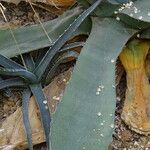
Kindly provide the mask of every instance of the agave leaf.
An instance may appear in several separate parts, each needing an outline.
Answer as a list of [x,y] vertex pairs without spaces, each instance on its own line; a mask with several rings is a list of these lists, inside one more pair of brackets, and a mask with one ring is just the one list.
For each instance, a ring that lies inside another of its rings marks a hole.
[[[18,43],[18,45],[21,51],[21,53],[24,53],[32,51],[38,49],[49,46],[52,44],[48,39],[40,25],[33,25],[31,26],[23,27],[15,29],[12,30]],[[82,12],[80,8],[76,8],[72,10],[69,10],[63,14],[63,15],[53,20],[43,23],[43,25],[48,33],[53,43],[56,40],[72,22],[78,15]],[[0,30],[0,54],[5,56],[6,57],[13,57],[20,54],[20,51],[18,50],[10,32],[10,30],[6,29],[8,30]],[[76,32],[73,36],[75,35],[82,34],[86,34],[90,31],[91,27],[91,23],[89,19],[88,18]]]
[[76,0],[86,8],[88,8],[90,6],[87,0]]
[[19,87],[21,86],[24,87],[28,85],[19,78],[14,78],[12,79],[0,80],[0,90],[8,87]]
[[[130,0],[107,0],[110,2],[114,4],[119,4],[117,3],[122,4],[130,2]],[[137,0],[133,0],[131,1],[136,1]]]
[[7,58],[4,56],[0,54],[0,65],[7,68],[18,69],[26,69],[24,67],[12,60]]
[[[118,9],[120,6],[120,4],[119,6],[117,2],[116,4],[116,2],[112,4],[113,3],[111,3],[107,0],[102,0],[101,4],[100,4],[96,10],[94,12],[97,16],[104,17],[109,17],[113,15],[114,15],[114,11]],[[92,1],[94,0],[78,0],[78,2],[82,4],[86,7],[87,7],[94,2]]]
[[[128,0],[102,0],[101,5],[96,9],[94,13],[98,16],[101,17],[110,17],[108,16],[115,17],[119,17],[121,21],[125,23],[131,27],[132,28],[138,29],[142,29],[146,28],[150,26],[150,18],[149,9],[150,1],[148,0],[135,0],[133,1],[133,5],[129,8],[126,8],[120,11],[118,10],[123,7],[121,6],[125,7],[120,3],[129,2],[131,2]],[[93,2],[92,0],[86,0],[86,3],[90,3],[89,4]],[[81,1],[83,0],[77,0],[84,5],[85,5],[85,3]],[[134,9],[138,8],[137,9],[137,10]],[[117,14],[115,13],[118,12]],[[140,9],[140,13],[139,11]]]
[[84,43],[85,42],[73,42],[75,43],[70,43],[63,46],[61,50],[60,48],[60,50],[54,57],[51,61],[43,76],[42,77],[41,82],[42,80],[42,83],[47,85],[48,84],[49,84],[54,75],[57,68],[61,63],[65,63],[65,60],[67,60],[72,57],[72,58],[77,59],[77,58],[79,54],[78,52],[71,50],[72,48],[83,47]]
[[122,3],[120,4],[125,3],[129,2],[129,0],[108,0],[108,1],[113,4],[117,4],[120,3],[118,4]]
[[141,29],[146,28],[150,26],[150,10],[149,12],[150,1],[148,0],[136,0],[132,5],[130,8],[126,8],[121,11],[117,16],[120,17],[121,21],[125,22],[127,24],[133,28]]
[[25,54],[23,55],[24,61],[28,71],[32,72],[35,68],[35,63],[33,59],[33,58],[30,53]]
[[40,80],[45,71],[48,67],[50,62],[55,55],[62,47],[73,34],[79,27],[84,21],[96,8],[100,4],[101,0],[98,0],[94,3],[93,3],[90,7],[80,14],[64,32],[54,43],[49,49],[43,58],[34,71],[34,73],[38,76],[38,80]]
[[23,119],[25,130],[25,131],[27,138],[29,149],[29,150],[33,150],[32,137],[32,132],[29,120],[29,115],[28,110],[29,102],[31,94],[31,93],[30,89],[26,88],[27,89],[24,89],[22,96],[22,109]]
[[[93,21],[93,26],[92,31],[79,57],[76,65],[74,71],[71,81],[65,92],[63,100],[60,103],[56,112],[52,118],[51,144],[52,150],[79,150],[83,149],[90,150],[104,150],[108,149],[108,146],[112,139],[112,135],[114,119],[114,114],[116,102],[116,98],[114,85],[115,67],[115,61],[120,52],[127,41],[131,37],[135,31],[129,30],[124,26],[113,19],[107,19],[101,20],[96,17]],[[102,91],[99,93],[96,91],[100,89]]]
[[84,46],[85,42],[73,42],[75,43],[70,43],[63,46],[62,49],[60,49],[59,53],[65,52],[73,48],[82,47]]
[[140,37],[141,38],[146,39],[150,39],[150,27],[146,29],[141,32]]
[[46,84],[49,84],[52,79],[52,78],[54,75],[58,66],[62,63],[66,63],[64,62],[70,58],[72,58],[77,59],[79,54],[78,52],[74,51],[67,51],[69,52],[65,52],[63,55],[63,56],[60,57],[55,60],[53,61],[55,61],[53,66],[52,66],[47,74],[48,75],[44,78],[44,82],[46,82]]
[[140,20],[146,22],[150,22],[150,16],[147,14],[150,13],[149,7],[150,5],[150,1],[148,0],[144,0],[140,1],[142,0],[138,0],[132,3],[134,4],[129,8],[123,9],[122,13],[129,15],[132,13],[133,14],[132,18],[134,18],[138,20]]
[[51,120],[50,113],[48,109],[47,103],[46,99],[42,90],[42,86],[39,84],[34,84],[30,85],[30,88],[35,98],[40,111],[41,117],[42,122],[43,126],[46,139],[46,143],[48,148],[48,150],[50,150],[49,145],[50,147],[49,141],[50,143],[49,139],[50,129],[50,124]]
[[1,67],[0,68],[0,75],[13,76],[19,76],[26,79],[27,80],[31,81],[32,82],[36,82],[37,81],[37,77],[31,72],[28,71],[24,69],[9,69]]

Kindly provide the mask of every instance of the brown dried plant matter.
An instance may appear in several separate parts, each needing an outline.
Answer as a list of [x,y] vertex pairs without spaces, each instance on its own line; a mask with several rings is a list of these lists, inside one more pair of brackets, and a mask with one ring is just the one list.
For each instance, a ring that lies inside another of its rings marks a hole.
[[144,134],[149,134],[150,132],[150,86],[148,78],[146,74],[145,67],[145,62],[148,51],[150,47],[150,41],[146,41],[140,40],[135,39],[128,43],[126,47],[124,48],[119,57],[126,71],[127,85],[125,100],[121,117],[128,126],[133,130],[139,133]]
[[[58,7],[67,7],[72,5],[77,1],[75,0],[31,0],[32,3],[38,3],[36,2],[47,4]],[[28,0],[2,0],[2,1],[10,3],[13,3],[17,5],[22,1],[24,1],[28,2]]]
[[55,6],[55,5],[58,6],[70,6],[74,4],[75,2],[75,0],[47,0],[48,3]]

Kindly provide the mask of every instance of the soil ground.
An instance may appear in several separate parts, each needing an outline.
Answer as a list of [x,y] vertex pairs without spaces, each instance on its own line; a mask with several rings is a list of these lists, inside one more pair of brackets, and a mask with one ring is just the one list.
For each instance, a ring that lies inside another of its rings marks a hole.
[[[136,133],[130,130],[124,123],[121,119],[120,115],[122,111],[123,104],[125,96],[126,82],[125,73],[123,68],[120,63],[119,61],[117,64],[117,74],[118,78],[117,79],[118,85],[116,89],[117,95],[116,105],[115,120],[115,128],[113,136],[113,141],[111,145],[111,149],[116,150],[150,150],[150,136],[144,136]],[[3,5],[7,8],[5,14],[9,22],[9,25],[13,28],[20,26],[25,26],[33,24],[39,23],[39,21],[29,4],[25,2],[22,2],[17,6],[13,4],[8,4],[4,2],[3,1]],[[14,94],[9,96],[7,95],[10,95],[3,92],[1,92],[0,97],[0,126],[2,121],[4,121],[6,117],[13,113],[21,104],[21,102],[20,93],[14,90]],[[57,8],[50,6],[45,5],[40,3],[34,7],[40,18],[42,22],[50,20],[55,18],[59,15],[64,11],[64,8],[58,10]],[[57,74],[58,74],[69,68],[74,63],[70,63],[66,65],[63,65],[58,69]],[[2,15],[0,13],[0,28],[6,28],[7,26]],[[46,150],[45,143],[35,146],[35,150]]]

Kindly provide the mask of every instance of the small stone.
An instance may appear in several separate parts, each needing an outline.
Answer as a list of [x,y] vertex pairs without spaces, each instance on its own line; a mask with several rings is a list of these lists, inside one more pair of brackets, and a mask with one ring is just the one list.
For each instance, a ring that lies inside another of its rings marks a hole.
[[140,34],[137,34],[137,37],[140,38]]
[[144,147],[145,146],[141,145],[141,148],[144,149]]
[[56,97],[56,100],[60,100],[60,97]]
[[104,135],[102,134],[99,135],[102,137],[104,137]]
[[53,95],[53,99],[56,100],[60,100],[60,97],[54,96]]
[[4,132],[4,129],[0,129],[0,132]]
[[115,18],[117,19],[115,20],[120,21],[120,18],[118,17]]
[[53,96],[53,99],[56,99],[56,96]]
[[116,97],[116,100],[119,101],[121,100],[120,97]]
[[134,146],[138,146],[139,144],[136,140],[134,143]]
[[118,11],[114,11],[114,14],[118,14]]
[[43,103],[46,104],[47,104],[47,100],[44,100]]
[[150,16],[150,12],[149,11],[147,15]]
[[82,148],[85,149],[85,147]]
[[63,82],[66,82],[68,80],[64,79],[63,78]]

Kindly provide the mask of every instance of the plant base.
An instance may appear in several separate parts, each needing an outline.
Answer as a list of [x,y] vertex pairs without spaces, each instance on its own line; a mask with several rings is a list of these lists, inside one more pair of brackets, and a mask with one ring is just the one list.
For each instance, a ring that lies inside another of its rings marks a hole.
[[143,70],[143,66],[141,69],[137,69],[133,70],[127,72],[127,85],[126,96],[124,104],[123,111],[121,117],[128,126],[133,130],[141,134],[146,134],[144,135],[150,134],[150,87],[149,82],[144,69]]

